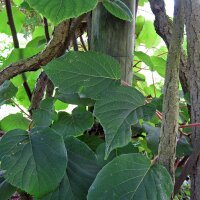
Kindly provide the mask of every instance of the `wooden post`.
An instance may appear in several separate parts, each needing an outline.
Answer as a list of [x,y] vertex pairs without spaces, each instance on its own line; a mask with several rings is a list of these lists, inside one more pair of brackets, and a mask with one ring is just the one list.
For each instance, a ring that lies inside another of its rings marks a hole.
[[110,14],[104,7],[101,2],[97,7],[92,14],[92,21],[91,50],[104,53],[109,55],[117,59],[121,66],[122,75],[121,79],[131,86],[132,82],[132,70],[133,52],[135,32],[135,0],[122,0],[129,8],[133,12],[134,20],[131,22],[125,21],[117,18]]

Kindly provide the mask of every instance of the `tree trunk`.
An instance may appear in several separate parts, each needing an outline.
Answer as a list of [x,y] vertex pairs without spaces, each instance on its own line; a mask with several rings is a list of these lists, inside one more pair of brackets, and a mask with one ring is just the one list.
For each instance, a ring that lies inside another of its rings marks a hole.
[[[200,121],[200,14],[199,12],[200,8],[200,4],[199,0],[186,0],[185,11],[186,9],[186,29],[187,33],[188,53],[188,62],[190,74],[190,87],[191,107],[191,122],[194,123],[199,123]],[[192,190],[192,194],[191,199],[194,200],[199,200],[200,198],[200,159],[198,158],[193,168],[193,171],[191,175],[192,181],[192,186],[191,184]],[[194,150],[194,152],[200,152],[200,127],[194,127],[192,131],[192,142]]]
[[166,73],[164,90],[163,113],[163,118],[162,123],[160,140],[158,158],[159,162],[166,167],[170,174],[174,183],[175,181],[175,171],[174,167],[176,152],[176,143],[178,128],[179,106],[179,70],[181,50],[183,40],[184,26],[183,0],[176,0],[175,3],[174,16],[174,20],[173,31],[170,44],[168,56]]
[[[101,52],[109,55],[117,59],[121,66],[122,75],[121,79],[125,82],[130,85],[132,84],[132,65],[133,57],[134,35],[135,19],[131,22],[124,21],[117,18],[110,14],[104,7],[101,2],[92,13],[92,28],[91,49],[95,51]],[[132,12],[135,17],[135,0],[122,0],[129,8]]]

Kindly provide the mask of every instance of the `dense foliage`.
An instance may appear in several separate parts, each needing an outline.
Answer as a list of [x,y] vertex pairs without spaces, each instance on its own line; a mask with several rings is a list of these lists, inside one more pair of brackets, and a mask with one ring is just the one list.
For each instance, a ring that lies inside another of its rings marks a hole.
[[[127,199],[138,200],[169,200],[173,189],[172,181],[169,174],[165,168],[156,162],[157,157],[162,115],[163,85],[168,51],[156,32],[152,21],[147,19],[138,9],[139,14],[136,19],[135,46],[135,52],[133,52],[133,68],[134,74],[132,86],[128,86],[120,80],[121,72],[119,63],[113,58],[104,54],[87,50],[87,43],[81,40],[88,39],[85,30],[80,34],[74,33],[76,42],[70,42],[69,47],[61,57],[57,56],[46,64],[41,63],[40,68],[23,71],[21,75],[16,74],[9,80],[4,81],[0,88],[0,106],[4,109],[11,109],[15,107],[18,111],[2,118],[0,122],[1,139],[0,144],[0,200],[6,200],[14,194],[21,195],[27,194],[36,200],[79,200],[83,199],[94,200],[104,200],[108,199],[115,200]],[[65,20],[82,16],[96,8],[100,1],[96,0],[26,0],[12,0],[12,14],[14,18],[14,25],[19,37],[25,37],[25,42],[19,41],[19,47],[13,46],[10,42],[1,49],[0,62],[0,69],[2,70],[23,59],[32,58],[46,48],[48,40],[47,34],[54,34],[54,28]],[[182,166],[181,161],[191,154],[190,135],[191,129],[180,125],[176,155],[176,172],[178,177]],[[102,0],[101,2],[112,15],[122,20],[132,21],[134,17],[128,7],[120,0]],[[47,94],[38,98],[39,106],[34,107],[33,102],[34,95],[37,91],[37,86],[43,73],[52,81],[55,88],[52,96]],[[14,37],[7,22],[9,17],[4,2],[0,7],[0,37],[12,38]],[[180,107],[179,124],[185,124],[189,123],[188,105],[190,104],[188,94],[184,94],[180,85]],[[140,0],[139,9],[148,4],[146,0]],[[72,104],[76,106],[72,112],[68,111]],[[42,25],[43,19],[47,23],[48,28]],[[77,44],[79,51],[72,51]],[[182,192],[179,196],[189,195]],[[48,33],[44,31],[48,29]]]

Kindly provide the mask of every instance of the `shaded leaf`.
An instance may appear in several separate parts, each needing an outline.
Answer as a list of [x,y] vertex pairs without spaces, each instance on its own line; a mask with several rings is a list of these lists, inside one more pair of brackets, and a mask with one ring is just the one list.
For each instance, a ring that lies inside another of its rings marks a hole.
[[88,195],[88,200],[106,200],[104,199],[115,200],[127,199],[134,200],[165,200],[170,199],[171,194],[173,190],[172,180],[171,182],[170,176],[165,168],[159,165],[152,165],[149,159],[142,155],[138,154],[126,154],[117,157],[112,161],[105,166],[98,174],[95,180],[89,190]]
[[103,96],[96,103],[94,109],[94,113],[100,122],[104,129],[106,141],[106,157],[113,149],[127,145],[130,142],[132,133],[131,132],[131,125],[136,124],[139,119],[147,120],[151,119],[155,112],[155,106],[152,104],[145,104],[145,98],[140,92],[133,88],[129,87],[119,87],[114,89],[114,88]]
[[68,152],[68,164],[67,173],[72,191],[77,200],[85,200],[88,192],[88,190],[95,178],[99,170],[97,163],[96,155],[94,153],[86,144],[75,138],[71,137],[70,137],[65,140],[66,148]]
[[17,91],[17,89],[10,81],[6,81],[1,85],[0,86],[0,105],[4,104],[5,102],[6,104],[6,101],[16,95]]
[[118,62],[113,58],[103,54],[94,52],[69,52],[64,56],[56,59],[49,63],[44,69],[47,74],[54,84],[55,86],[59,87],[60,93],[80,93],[85,94],[80,97],[87,97],[96,98],[101,94],[105,92],[105,90],[112,87],[120,84],[120,66]]
[[71,115],[65,112],[60,112],[58,115],[58,119],[57,121],[53,123],[52,127],[57,133],[65,138],[71,136],[78,136],[82,134],[88,129],[92,127],[94,121],[91,112],[89,112],[83,109],[77,108],[75,108],[72,112],[72,114]]
[[120,0],[104,0],[103,3],[104,7],[113,15],[118,18],[123,20],[132,21],[133,19],[133,15],[131,11],[127,6],[125,3]]
[[67,155],[63,139],[50,128],[44,129],[34,129],[29,133],[25,131],[21,130],[14,130],[7,133],[3,136],[0,142],[0,152],[1,168],[6,171],[4,178],[11,184],[32,195],[36,197],[41,197],[50,192],[56,189],[59,184],[64,176],[67,165]]
[[57,24],[64,20],[65,19],[75,18],[79,16],[84,13],[86,13],[91,10],[94,9],[98,2],[97,0],[67,0],[63,1],[63,0],[54,1],[44,0],[40,1],[36,0],[27,0],[27,1],[30,5],[32,7],[39,12],[44,16],[54,23]]
[[36,109],[32,111],[32,118],[35,126],[46,127],[48,127],[52,122],[54,107],[54,98],[46,98],[48,99],[44,99],[41,103],[40,108]]

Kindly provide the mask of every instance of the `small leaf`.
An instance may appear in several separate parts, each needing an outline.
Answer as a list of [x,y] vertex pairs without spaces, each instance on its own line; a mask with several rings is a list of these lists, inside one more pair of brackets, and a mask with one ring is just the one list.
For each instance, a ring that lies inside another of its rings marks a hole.
[[4,178],[11,184],[32,195],[39,198],[52,191],[56,189],[59,184],[64,176],[67,165],[67,155],[65,145],[63,139],[50,128],[44,129],[34,129],[29,133],[25,131],[21,130],[14,130],[7,133],[3,136],[0,142],[0,152],[1,168],[6,171]]
[[112,87],[120,84],[120,66],[118,62],[113,58],[103,54],[94,52],[69,52],[64,56],[56,59],[49,63],[44,69],[48,76],[59,89],[60,93],[78,93],[83,95],[81,97],[97,98],[100,94],[105,93],[105,90]]
[[54,129],[57,133],[65,138],[71,136],[78,136],[84,133],[84,131],[85,131],[91,127],[92,127],[94,121],[91,112],[86,111],[79,108],[75,108],[72,112],[72,114],[71,115],[65,112],[60,112],[58,115],[58,120],[52,125],[52,129]]
[[84,13],[86,13],[94,9],[98,2],[97,0],[56,0],[58,1],[50,0],[44,0],[40,1],[36,0],[27,0],[27,1],[30,5],[32,7],[39,12],[44,16],[54,23],[57,24],[64,20],[65,19],[75,18],[79,16]]
[[40,108],[36,109],[32,111],[32,115],[33,121],[35,126],[46,127],[48,127],[52,122],[53,114],[54,106],[53,108],[54,102],[54,98],[46,98],[48,99],[44,99],[41,103]]
[[104,7],[113,15],[118,18],[123,20],[132,21],[133,19],[133,15],[131,11],[127,6],[125,3],[120,0],[104,0],[103,3]]
[[4,104],[5,103],[7,102],[5,101],[11,98],[16,95],[17,91],[17,89],[10,81],[6,81],[1,85],[0,86],[0,105]]
[[159,165],[153,165],[152,167],[150,160],[144,156],[139,154],[126,154],[117,157],[105,166],[98,174],[95,180],[89,190],[88,195],[88,200],[103,200],[107,199],[112,200],[120,200],[124,199],[139,200],[166,200],[170,199],[171,194],[173,190],[172,180],[171,182],[170,176],[165,168]]
[[[26,17],[23,12],[19,11],[21,10],[14,6],[12,8],[12,12],[14,17],[14,21],[17,33],[18,32],[22,31],[21,30]],[[0,12],[1,25],[0,28],[0,33],[4,33],[8,35],[12,35],[11,33],[9,24],[7,23],[8,21],[7,15],[6,8],[3,8]]]
[[133,88],[129,87],[119,87],[114,89],[114,88],[103,96],[96,103],[94,109],[94,113],[100,122],[103,127],[105,132],[106,142],[106,157],[114,148],[122,147],[126,145],[130,142],[131,138],[131,126],[137,123],[139,119],[147,120],[151,119],[155,112],[155,108],[153,104],[145,104],[145,98],[140,92]]
[[151,60],[150,56],[147,55],[147,54],[140,51],[137,52],[136,50],[134,53],[135,57],[136,55],[140,60],[140,61],[144,62],[146,65],[152,68],[154,68],[154,66]]
[[13,114],[9,115],[1,120],[0,122],[0,126],[1,130],[6,132],[10,131],[14,129],[18,129],[27,130],[29,126],[30,122],[27,118],[23,117],[24,116],[20,113],[15,113],[17,114]]

